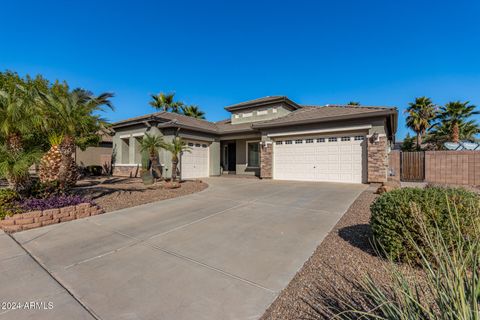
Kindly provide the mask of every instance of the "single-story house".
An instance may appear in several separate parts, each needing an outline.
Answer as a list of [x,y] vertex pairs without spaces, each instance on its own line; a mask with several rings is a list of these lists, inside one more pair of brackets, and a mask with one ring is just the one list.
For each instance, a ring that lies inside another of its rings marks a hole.
[[101,140],[97,146],[92,146],[85,149],[87,150],[82,150],[78,147],[77,147],[74,155],[76,163],[80,168],[84,168],[90,166],[101,166],[104,174],[109,174],[111,171],[111,166],[113,143],[113,137],[109,134],[105,133],[101,133]]
[[[182,179],[191,179],[228,174],[256,175],[260,177],[282,180],[325,181],[354,183],[382,182],[387,180],[388,168],[388,155],[395,138],[398,113],[396,108],[367,106],[335,105],[315,106],[299,105],[285,96],[270,96],[225,107],[232,115],[229,119],[217,122],[212,122],[167,112],[158,112],[113,123],[115,134],[113,138],[114,154],[114,175],[133,176],[137,175],[141,164],[140,142],[145,133],[158,135],[168,142],[177,134],[185,140],[191,148],[191,152],[185,152],[181,157],[179,167]],[[165,178],[171,176],[171,155],[164,150],[160,150],[159,157]]]

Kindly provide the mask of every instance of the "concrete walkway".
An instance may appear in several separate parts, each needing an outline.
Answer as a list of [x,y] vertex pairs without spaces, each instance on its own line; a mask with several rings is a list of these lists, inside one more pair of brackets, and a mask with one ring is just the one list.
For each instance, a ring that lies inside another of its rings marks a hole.
[[[2,302],[13,299],[53,301],[54,309],[46,311],[10,311],[1,315],[0,319],[20,319],[29,316],[33,319],[52,319],[62,314],[64,319],[87,319],[91,317],[102,319],[257,319],[287,284],[354,200],[367,186],[361,185],[326,183],[310,183],[218,178],[209,178],[210,187],[200,193],[43,228],[17,233],[14,238],[21,244],[22,248],[6,235],[1,237],[0,288]],[[5,256],[3,246],[10,248]],[[23,248],[33,256],[28,257]]]

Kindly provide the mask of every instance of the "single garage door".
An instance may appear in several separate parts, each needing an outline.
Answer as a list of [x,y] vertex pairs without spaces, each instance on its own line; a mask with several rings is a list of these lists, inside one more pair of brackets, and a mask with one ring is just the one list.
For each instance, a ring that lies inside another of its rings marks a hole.
[[348,135],[315,136],[277,139],[274,142],[274,179],[285,180],[318,181],[342,182],[351,183],[362,183],[366,171],[365,167],[366,143],[364,134]]
[[191,179],[209,177],[209,145],[205,142],[190,141],[186,141],[186,142],[190,148],[191,152],[184,152],[181,157],[181,175],[182,179]]

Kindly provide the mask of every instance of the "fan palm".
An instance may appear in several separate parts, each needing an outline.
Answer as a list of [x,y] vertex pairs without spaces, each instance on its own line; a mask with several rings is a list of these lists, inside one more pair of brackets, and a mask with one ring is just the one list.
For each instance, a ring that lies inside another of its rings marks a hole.
[[146,152],[148,154],[151,165],[152,172],[156,172],[155,173],[157,177],[161,177],[161,173],[158,167],[158,150],[164,146],[164,142],[163,138],[155,135],[151,135],[146,133],[142,140],[140,144],[142,152]]
[[171,143],[164,143],[163,148],[171,153],[172,157],[172,173],[171,175],[172,181],[175,181],[177,176],[178,164],[180,156],[183,152],[191,152],[191,148],[180,138],[181,137],[175,136]]
[[436,106],[432,102],[430,98],[424,97],[415,98],[415,102],[409,103],[409,107],[405,111],[408,115],[406,119],[406,123],[409,128],[413,130],[416,134],[416,140],[417,148],[420,148],[422,144],[422,139],[426,132],[431,126],[432,122],[435,118],[437,113]]
[[187,116],[199,119],[205,119],[205,113],[198,108],[200,107],[193,105],[189,105],[191,106],[186,106],[182,108],[182,113]]
[[454,102],[450,102],[445,105],[440,107],[440,111],[437,117],[438,122],[435,126],[435,131],[442,132],[448,136],[452,141],[457,142],[463,139],[472,140],[476,134],[480,132],[480,129],[474,120],[470,120],[472,116],[480,113],[476,110],[476,106],[469,104],[469,101],[464,102],[456,101]]
[[181,101],[174,101],[174,98],[175,94],[173,93],[160,93],[156,95],[151,95],[151,99],[152,99],[149,103],[151,106],[160,111],[178,113],[180,113],[184,105]]
[[[78,177],[75,162],[73,158],[76,144],[86,148],[86,144],[98,136],[98,132],[106,126],[106,121],[95,113],[100,111],[104,111],[104,107],[114,108],[109,98],[113,97],[113,93],[103,93],[99,96],[95,96],[91,93],[82,89],[77,89],[70,92],[66,86],[64,90],[58,90],[47,93],[40,93],[41,99],[45,106],[43,114],[45,120],[43,126],[46,132],[62,137],[61,142],[56,139],[57,145],[52,144],[49,152],[43,157],[40,168],[40,179],[44,182],[57,180],[62,188],[66,188],[74,185]],[[54,149],[58,149],[61,155],[61,164],[55,163],[58,160],[50,158]],[[59,167],[58,171],[51,170],[54,167]]]

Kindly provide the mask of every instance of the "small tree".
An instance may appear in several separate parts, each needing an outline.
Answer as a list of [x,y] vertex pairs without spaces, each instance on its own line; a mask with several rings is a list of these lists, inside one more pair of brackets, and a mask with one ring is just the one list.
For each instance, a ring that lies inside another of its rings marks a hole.
[[183,152],[191,152],[191,148],[180,138],[181,137],[175,136],[171,143],[168,143],[164,144],[163,148],[171,153],[172,157],[172,174],[171,172],[172,181],[175,181],[177,176],[177,172],[178,164],[180,157]]
[[151,135],[146,133],[142,140],[140,144],[141,146],[141,151],[147,153],[150,161],[152,173],[155,173],[156,177],[157,178],[161,177],[161,173],[158,167],[159,162],[158,159],[158,150],[165,145],[163,138],[155,135]]
[[414,151],[416,148],[413,136],[412,138],[408,132],[401,146],[401,150],[404,151]]

